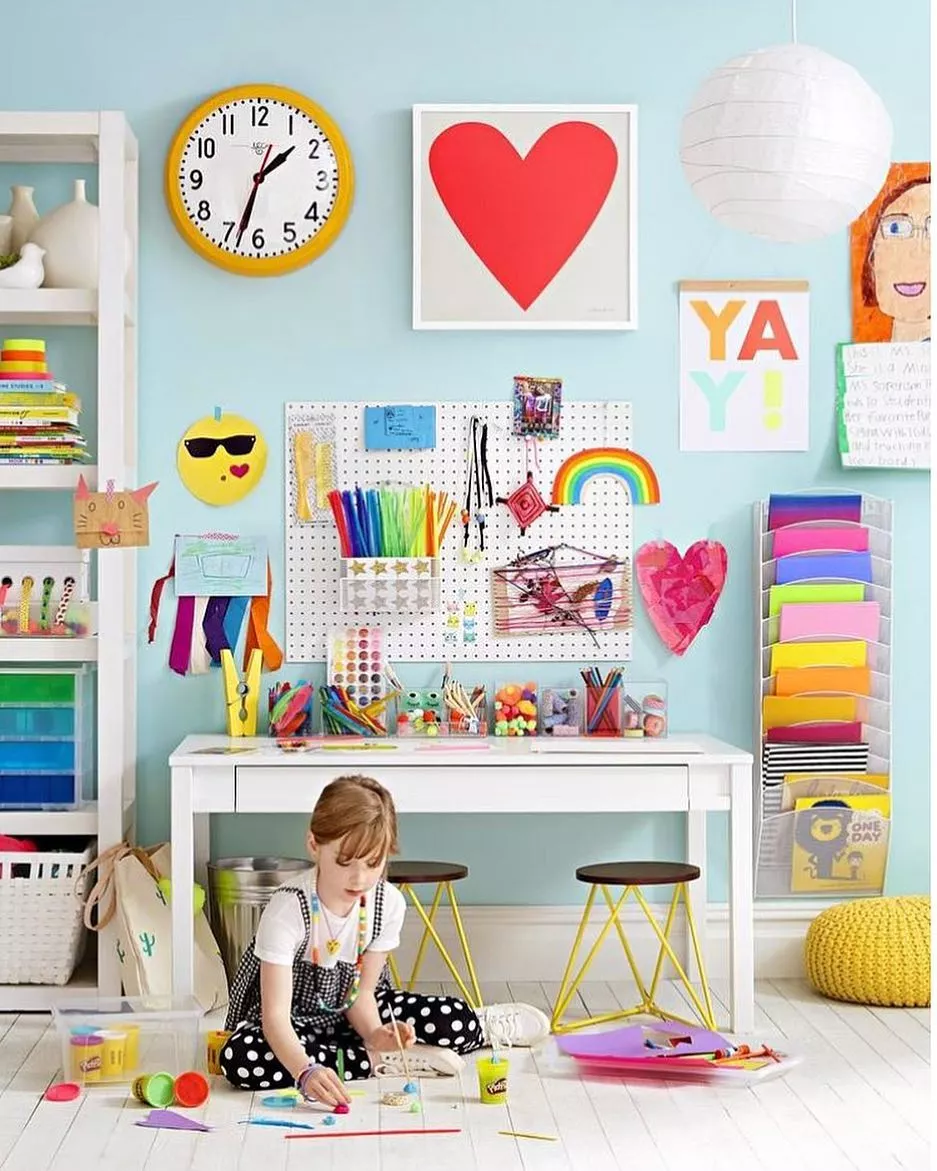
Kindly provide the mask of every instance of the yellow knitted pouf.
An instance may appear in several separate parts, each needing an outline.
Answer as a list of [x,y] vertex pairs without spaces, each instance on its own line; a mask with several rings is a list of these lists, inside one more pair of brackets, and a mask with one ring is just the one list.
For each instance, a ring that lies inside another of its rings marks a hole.
[[920,896],[898,896],[863,899],[843,903],[823,910],[809,926],[805,943],[805,957],[808,979],[817,991],[830,998],[856,1003],[883,1006],[924,1007],[930,1005],[930,898]]

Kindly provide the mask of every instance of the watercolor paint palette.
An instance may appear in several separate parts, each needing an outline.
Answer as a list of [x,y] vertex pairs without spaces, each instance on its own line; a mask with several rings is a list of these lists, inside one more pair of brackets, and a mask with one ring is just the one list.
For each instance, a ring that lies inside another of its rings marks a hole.
[[380,628],[362,626],[335,629],[329,632],[327,666],[329,684],[346,688],[348,693],[359,705],[364,706],[381,697],[387,690],[384,680],[386,661],[385,656],[384,633]]

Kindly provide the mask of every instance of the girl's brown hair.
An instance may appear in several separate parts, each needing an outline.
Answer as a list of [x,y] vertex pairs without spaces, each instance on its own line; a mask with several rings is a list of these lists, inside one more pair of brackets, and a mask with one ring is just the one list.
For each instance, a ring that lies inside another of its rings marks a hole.
[[398,850],[396,810],[389,792],[376,780],[362,775],[350,775],[337,778],[322,791],[313,811],[309,829],[319,844],[342,840],[339,861],[343,863],[363,857],[375,865]]

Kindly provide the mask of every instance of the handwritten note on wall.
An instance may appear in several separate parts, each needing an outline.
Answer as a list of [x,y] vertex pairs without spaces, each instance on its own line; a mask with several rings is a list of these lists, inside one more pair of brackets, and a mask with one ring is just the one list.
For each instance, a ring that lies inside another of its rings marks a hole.
[[680,283],[680,448],[684,451],[797,451],[809,448],[809,293],[806,281],[686,281]]
[[837,415],[839,448],[843,467],[911,469],[930,469],[930,429],[931,411],[929,342],[839,344],[837,351]]

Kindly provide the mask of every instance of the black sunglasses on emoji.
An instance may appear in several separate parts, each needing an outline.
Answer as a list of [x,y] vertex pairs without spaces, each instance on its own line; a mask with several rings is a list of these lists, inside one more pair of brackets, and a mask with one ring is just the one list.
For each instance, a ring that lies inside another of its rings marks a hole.
[[256,440],[256,435],[246,435],[242,434],[219,438],[197,437],[184,440],[185,446],[191,457],[195,459],[211,458],[215,453],[220,445],[231,456],[246,456],[253,450]]

